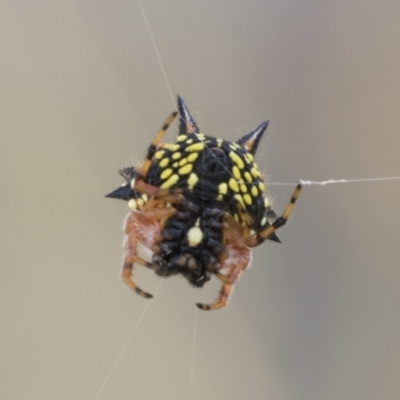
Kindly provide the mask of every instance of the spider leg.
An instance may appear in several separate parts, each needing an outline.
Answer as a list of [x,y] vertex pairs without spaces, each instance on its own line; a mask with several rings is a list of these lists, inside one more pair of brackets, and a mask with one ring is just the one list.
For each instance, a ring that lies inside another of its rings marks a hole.
[[221,255],[219,260],[222,266],[220,269],[227,269],[227,273],[223,274],[218,271],[213,272],[222,282],[222,286],[215,302],[211,304],[207,304],[197,303],[197,307],[203,310],[212,310],[225,307],[228,301],[233,288],[234,284],[243,270],[245,270],[251,261],[251,253],[243,238],[243,228],[237,223],[235,221],[231,215],[225,212],[223,220],[224,227],[223,232],[223,242],[225,246],[225,252]]
[[246,240],[246,244],[250,247],[254,247],[258,245],[267,239],[279,228],[285,225],[298,197],[299,197],[301,191],[302,185],[299,183],[294,191],[289,203],[281,216],[275,220],[273,224],[270,225],[265,229],[250,237]]
[[132,248],[129,248],[132,252],[127,254],[124,259],[124,261],[121,275],[123,279],[128,285],[132,289],[138,294],[143,297],[152,299],[153,295],[152,295],[144,291],[134,283],[132,279],[133,269],[134,262],[138,262],[140,264],[147,266],[148,263],[133,253]]
[[138,294],[143,297],[148,298],[152,298],[152,295],[144,291],[139,287],[135,283],[132,278],[134,264],[135,262],[148,268],[156,269],[156,266],[144,260],[138,256],[137,251],[137,247],[139,236],[135,229],[137,223],[136,218],[142,215],[141,213],[135,214],[132,213],[127,220],[125,230],[126,234],[125,251],[125,255],[121,275],[123,279],[128,285],[132,289]]
[[146,247],[151,249],[156,238],[153,229],[159,229],[148,222],[156,220],[162,227],[163,221],[176,213],[176,209],[172,208],[156,208],[156,201],[151,201],[146,207],[146,215],[141,212],[135,212],[130,214],[126,222],[125,231],[126,235],[125,252],[125,256],[121,275],[124,281],[138,294],[146,298],[150,298],[154,296],[140,289],[132,279],[133,269],[135,262],[147,268],[157,271],[159,270],[159,265],[152,263],[146,261],[137,254],[137,247],[138,243],[142,243]]
[[183,194],[183,189],[161,189],[157,187],[140,180],[136,182],[135,186],[135,190],[143,194],[145,194],[158,200],[161,200],[167,202],[176,203],[180,202],[185,201]]
[[177,114],[177,112],[173,112],[173,113],[169,115],[165,122],[150,145],[147,152],[146,158],[142,165],[140,169],[140,174],[144,177],[146,177],[149,168],[151,163],[151,161],[157,149],[157,147],[165,133],[168,128],[171,124],[175,118]]
[[232,285],[234,283],[231,278],[228,277],[228,276],[218,272],[215,273],[215,274],[217,278],[221,280],[224,284],[230,284]]
[[197,307],[203,310],[213,310],[225,307],[229,299],[230,294],[233,288],[235,282],[238,278],[241,272],[247,267],[247,263],[246,263],[231,267],[231,268],[226,275],[218,274],[217,273],[217,277],[223,281],[222,287],[216,300],[214,303],[210,304],[196,303]]

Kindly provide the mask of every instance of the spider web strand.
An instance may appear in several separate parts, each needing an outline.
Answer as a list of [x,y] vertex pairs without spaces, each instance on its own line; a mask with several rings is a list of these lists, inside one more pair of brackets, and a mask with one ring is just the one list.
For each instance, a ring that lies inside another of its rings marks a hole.
[[155,51],[156,55],[158,61],[163,75],[170,95],[174,106],[175,106],[175,101],[171,87],[164,67],[157,47],[154,37],[143,6],[141,0],[137,0],[138,4],[141,10],[141,12],[151,39],[153,47]]
[[[139,6],[150,37],[152,42],[153,47],[163,75],[174,106],[175,108],[175,101],[173,93],[164,67],[157,46],[145,11],[141,0],[137,0]],[[309,186],[314,185],[319,185],[324,186],[329,184],[344,183],[369,182],[378,181],[399,180],[400,177],[383,177],[379,178],[351,179],[339,179],[337,180],[333,179],[322,181],[318,181],[304,180],[300,179],[300,184]],[[201,140],[204,144],[206,149],[211,153],[213,157],[218,160],[227,172],[232,176],[232,174],[224,164],[219,161],[215,156],[211,150],[203,140]],[[268,185],[285,186],[296,186],[298,183],[289,183],[267,182]]]
[[[193,400],[194,377],[194,366],[195,362],[196,346],[197,322],[198,324],[198,311],[199,311],[197,307],[195,307],[195,313],[194,322],[193,335],[192,356],[192,365],[190,379],[190,393],[189,400]],[[196,293],[195,290],[197,288],[194,288],[194,293]]]
[[[333,179],[322,181],[318,181],[304,180],[300,179],[300,183],[305,186],[308,185],[308,186],[317,185],[324,186],[330,184],[351,183],[372,182],[383,181],[396,180],[400,180],[400,176],[393,177],[384,177],[372,178],[350,179]],[[267,182],[267,185],[284,186],[296,186],[298,183],[292,183],[272,182]]]
[[[127,340],[118,356],[110,370],[99,390],[95,398],[93,399],[98,399],[107,383],[114,371],[126,349],[136,332],[144,317],[148,311],[153,300],[149,299],[147,304],[139,318],[137,322],[133,328]],[[154,292],[154,295],[156,295],[162,283],[162,279],[161,278]]]

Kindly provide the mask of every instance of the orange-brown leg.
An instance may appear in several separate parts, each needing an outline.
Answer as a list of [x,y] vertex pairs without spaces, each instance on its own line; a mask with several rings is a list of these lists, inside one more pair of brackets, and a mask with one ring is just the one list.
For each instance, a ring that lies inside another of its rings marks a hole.
[[228,277],[228,276],[218,272],[215,273],[215,274],[217,278],[221,280],[224,284],[232,284],[234,283],[231,278]]
[[219,274],[221,273],[216,274],[219,279],[223,282],[219,295],[214,303],[210,304],[196,303],[197,307],[203,310],[212,310],[219,309],[225,307],[229,299],[230,294],[233,288],[235,282],[238,278],[240,274],[247,266],[248,262],[235,266],[231,267],[231,268],[226,275]]
[[167,202],[176,203],[184,201],[183,193],[182,189],[161,189],[157,187],[140,180],[136,182],[135,186],[135,190],[150,197]]
[[132,254],[129,254],[125,256],[121,275],[123,279],[128,285],[132,289],[138,294],[146,298],[152,298],[152,295],[144,291],[138,286],[137,286],[132,279],[134,261],[142,265],[151,267],[151,265],[136,255]]
[[142,165],[140,169],[140,175],[142,175],[142,177],[146,177],[149,168],[151,163],[151,161],[155,153],[160,142],[166,131],[171,124],[175,118],[177,114],[177,112],[173,112],[167,119],[158,133],[150,145],[147,152],[146,158]]
[[[122,272],[122,278],[135,292],[144,297],[149,298],[153,296],[139,288],[132,279],[133,269],[135,262],[141,265],[154,270],[158,270],[158,265],[146,261],[137,255],[137,245],[139,241],[141,243],[146,247],[150,249],[154,243],[155,236],[151,229],[154,220],[159,221],[162,225],[162,220],[166,219],[173,215],[177,210],[173,208],[164,209],[151,208],[150,204],[149,204],[145,214],[139,212],[130,214],[126,222],[125,230],[127,239],[125,245],[125,255]],[[139,234],[136,229],[137,225],[141,227]]]
[[206,304],[198,303],[197,306],[203,310],[209,310],[218,309],[226,306],[233,288],[234,284],[243,270],[245,270],[251,261],[251,252],[243,237],[243,227],[235,221],[229,213],[224,213],[223,222],[224,220],[223,238],[223,242],[225,246],[225,253],[221,255],[220,260],[222,267],[221,269],[227,270],[226,275],[216,270],[214,273],[222,282],[222,286],[219,294],[215,302],[211,304]]
[[125,229],[126,233],[125,254],[122,271],[121,275],[124,281],[137,293],[143,297],[148,298],[152,298],[152,295],[144,291],[139,287],[135,283],[132,279],[134,263],[136,262],[141,265],[142,265],[152,269],[153,265],[147,262],[137,255],[137,251],[138,235],[135,229],[136,221],[137,217],[143,214],[134,215],[136,214],[131,214],[128,219],[126,225]]

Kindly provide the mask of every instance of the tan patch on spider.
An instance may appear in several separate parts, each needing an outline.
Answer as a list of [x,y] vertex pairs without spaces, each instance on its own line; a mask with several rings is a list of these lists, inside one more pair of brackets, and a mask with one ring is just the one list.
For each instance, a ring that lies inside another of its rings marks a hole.
[[251,254],[251,250],[246,244],[243,235],[244,228],[233,219],[227,223],[227,228],[224,229],[224,238],[225,254],[223,255],[222,268],[223,270],[231,268],[235,266],[239,266],[243,269],[247,268],[251,262],[252,258]]
[[132,211],[128,216],[126,222],[125,228],[125,232],[128,237],[135,233],[139,242],[145,247],[150,251],[155,243],[156,236],[160,230],[160,225],[159,221],[146,217],[142,212],[138,211]]

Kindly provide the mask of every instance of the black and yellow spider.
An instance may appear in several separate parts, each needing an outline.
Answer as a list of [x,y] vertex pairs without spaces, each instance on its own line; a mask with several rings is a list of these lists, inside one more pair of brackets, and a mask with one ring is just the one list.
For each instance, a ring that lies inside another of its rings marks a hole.
[[[274,232],[285,224],[301,191],[301,184],[297,186],[282,216],[278,218],[264,193],[265,189],[263,178],[254,161],[254,155],[268,123],[264,122],[253,131],[233,143],[201,134],[182,99],[178,95],[179,133],[175,144],[160,144],[163,135],[176,116],[176,111],[170,115],[149,147],[146,158],[140,167],[127,167],[118,171],[127,182],[106,196],[126,200],[130,209],[125,224],[125,254],[122,272],[123,280],[141,296],[148,298],[153,296],[139,288],[132,279],[133,266],[135,262],[151,269],[161,276],[181,274],[194,286],[201,287],[215,275],[223,282],[217,300],[211,304],[196,304],[202,310],[218,309],[226,305],[233,286],[240,274],[251,262],[251,248],[257,246],[266,240],[280,241]],[[138,255],[138,244],[153,252],[151,263],[147,262]]]

